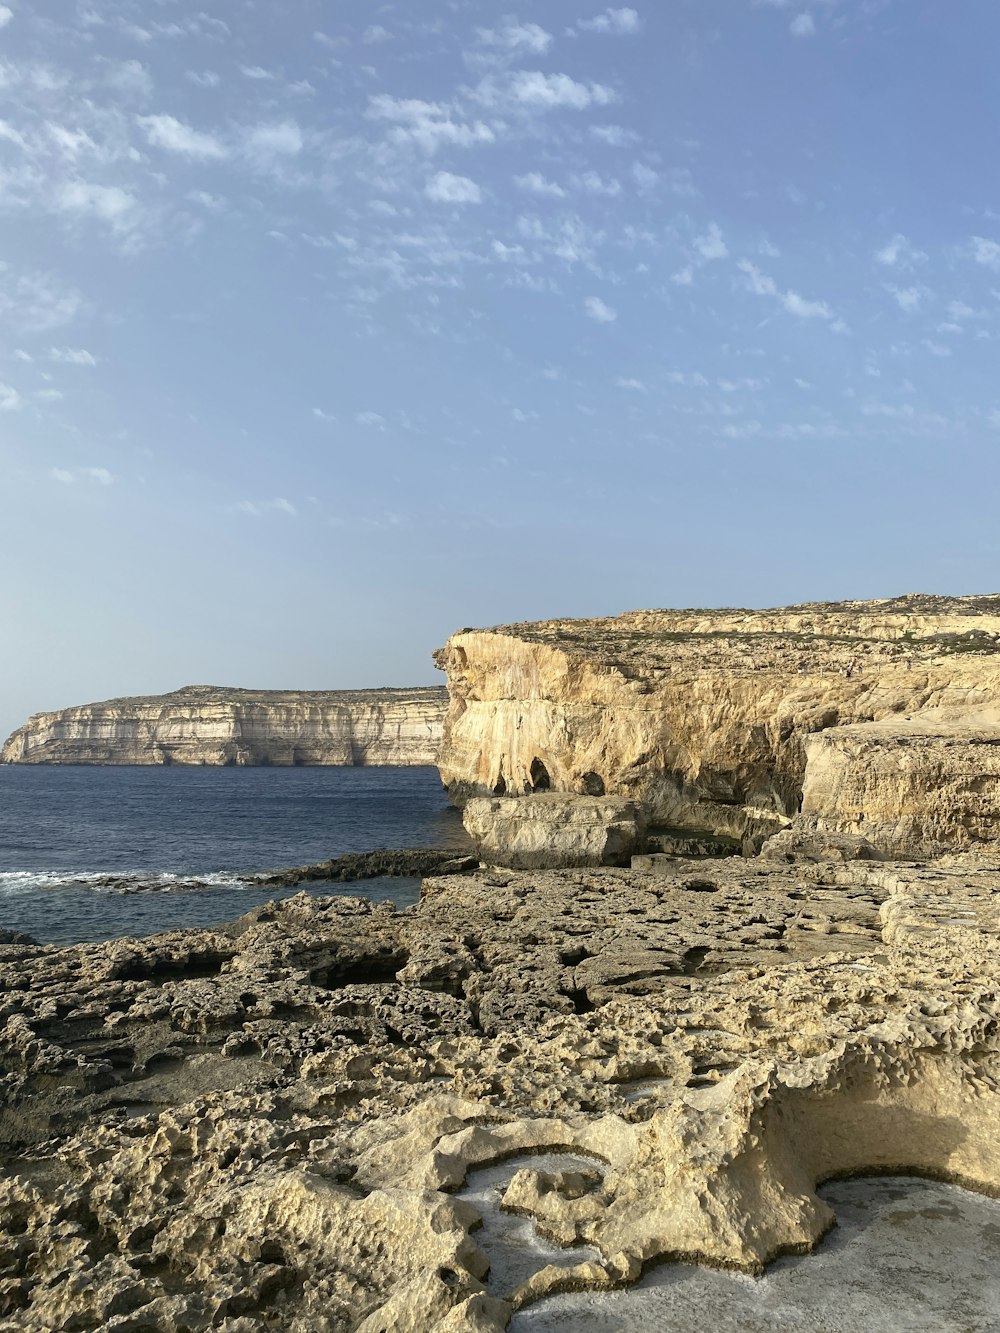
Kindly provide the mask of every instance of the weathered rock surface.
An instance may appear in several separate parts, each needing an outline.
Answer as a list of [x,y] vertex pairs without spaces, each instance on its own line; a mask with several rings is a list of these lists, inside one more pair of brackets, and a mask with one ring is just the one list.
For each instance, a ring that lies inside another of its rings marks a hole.
[[474,799],[466,803],[463,822],[482,860],[518,869],[627,865],[644,842],[645,818],[641,808],[635,801],[596,797],[569,797],[548,793],[518,799],[506,798]]
[[276,765],[435,765],[448,699],[442,688],[335,691],[259,691],[199,686],[185,688],[164,696],[124,698],[35,715],[5,741],[0,758],[5,763]]
[[[916,595],[891,601],[808,606],[768,612],[648,611],[593,621],[553,621],[457,633],[435,657],[448,676],[451,699],[439,765],[454,801],[548,791],[638,800],[648,814],[653,838],[661,824],[699,837],[728,835],[756,851],[764,839],[807,812],[813,827],[864,834],[888,854],[903,855],[943,846],[1000,846],[995,766],[989,744],[1000,717],[1000,598],[924,598]],[[908,735],[913,738],[906,764],[899,761]]]
[[[956,856],[924,866],[859,860],[789,865],[744,860],[659,864],[657,874],[622,869],[481,873],[426,882],[420,905],[402,913],[354,899],[296,898],[257,909],[225,928],[62,949],[13,942],[0,945],[0,1328],[32,1332],[102,1328],[121,1333],[275,1329],[295,1333],[497,1333],[516,1309],[553,1290],[626,1284],[657,1259],[684,1257],[757,1272],[777,1252],[809,1249],[834,1220],[815,1185],[833,1175],[894,1170],[936,1175],[1000,1192],[1000,862]],[[510,1167],[504,1202],[560,1244],[585,1248],[526,1277],[492,1275],[478,1239],[479,1208],[461,1193],[469,1173],[502,1160]],[[532,1165],[535,1153],[556,1151],[567,1164]]]
[[929,709],[909,717],[835,728],[808,739],[801,823],[809,828],[847,830],[883,846],[925,853],[967,849],[1000,840],[1000,707],[988,709],[970,708],[959,711]]

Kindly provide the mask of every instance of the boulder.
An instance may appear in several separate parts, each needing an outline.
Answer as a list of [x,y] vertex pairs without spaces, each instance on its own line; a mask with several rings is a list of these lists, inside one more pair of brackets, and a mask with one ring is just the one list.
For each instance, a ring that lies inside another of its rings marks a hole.
[[546,793],[518,798],[491,798],[469,800],[464,810],[464,825],[483,861],[516,869],[538,869],[579,866],[628,865],[633,854],[642,850],[646,826],[641,808],[636,802],[618,798],[570,796]]

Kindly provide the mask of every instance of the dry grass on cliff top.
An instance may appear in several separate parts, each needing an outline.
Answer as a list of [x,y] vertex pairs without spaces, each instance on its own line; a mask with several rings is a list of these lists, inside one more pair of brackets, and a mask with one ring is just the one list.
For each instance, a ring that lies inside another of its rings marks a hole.
[[736,608],[632,611],[612,618],[560,619],[495,627],[493,632],[556,646],[573,655],[581,655],[631,676],[658,676],[677,669],[724,670],[735,675],[748,671],[846,671],[852,663],[884,665],[924,662],[957,654],[993,655],[1000,652],[1000,595],[948,597],[931,594],[911,594],[891,599],[813,603],[766,610]]

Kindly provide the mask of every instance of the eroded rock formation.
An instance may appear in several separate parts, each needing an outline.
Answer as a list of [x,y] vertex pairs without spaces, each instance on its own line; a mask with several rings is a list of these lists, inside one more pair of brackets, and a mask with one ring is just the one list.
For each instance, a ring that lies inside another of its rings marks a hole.
[[[226,928],[63,949],[0,945],[4,1115],[0,1120],[0,1326],[27,1332],[98,1328],[127,1333],[220,1329],[228,1333],[500,1333],[513,1311],[553,1291],[627,1284],[658,1259],[683,1258],[757,1271],[778,1252],[810,1248],[834,1220],[815,1187],[828,1176],[871,1171],[921,1172],[1000,1192],[999,863],[956,858],[923,867],[865,860],[786,866],[749,861],[659,862],[653,869],[486,873],[427,882],[421,904],[402,914],[358,900],[297,898],[256,910]],[[512,1283],[492,1268],[469,1173],[505,1161],[504,1202],[566,1248],[563,1257]]]
[[751,849],[804,813],[808,827],[863,835],[892,855],[999,843],[997,747],[1000,735],[1000,599],[910,597],[893,601],[818,605],[763,612],[637,612],[607,620],[546,622],[456,633],[435,658],[448,675],[451,699],[439,767],[457,803],[480,796],[520,797],[542,791],[623,797],[641,803],[652,825],[744,840]]
[[433,765],[437,758],[447,700],[444,688],[349,691],[259,691],[211,687],[188,687],[164,696],[124,698],[35,715],[9,737],[2,749],[2,763],[277,765]]

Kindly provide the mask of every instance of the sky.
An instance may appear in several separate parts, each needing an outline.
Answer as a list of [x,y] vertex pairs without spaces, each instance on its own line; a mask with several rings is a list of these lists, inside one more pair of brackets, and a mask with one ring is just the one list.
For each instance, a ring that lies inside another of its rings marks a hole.
[[358,0],[6,0],[0,21],[0,734],[35,711],[199,682],[270,688],[348,688],[440,682],[429,653],[461,627],[669,606],[775,606],[793,601],[1000,589],[996,454],[1000,438],[1000,181],[996,169],[1000,8],[985,0],[667,0],[609,9],[581,0],[362,3]]

